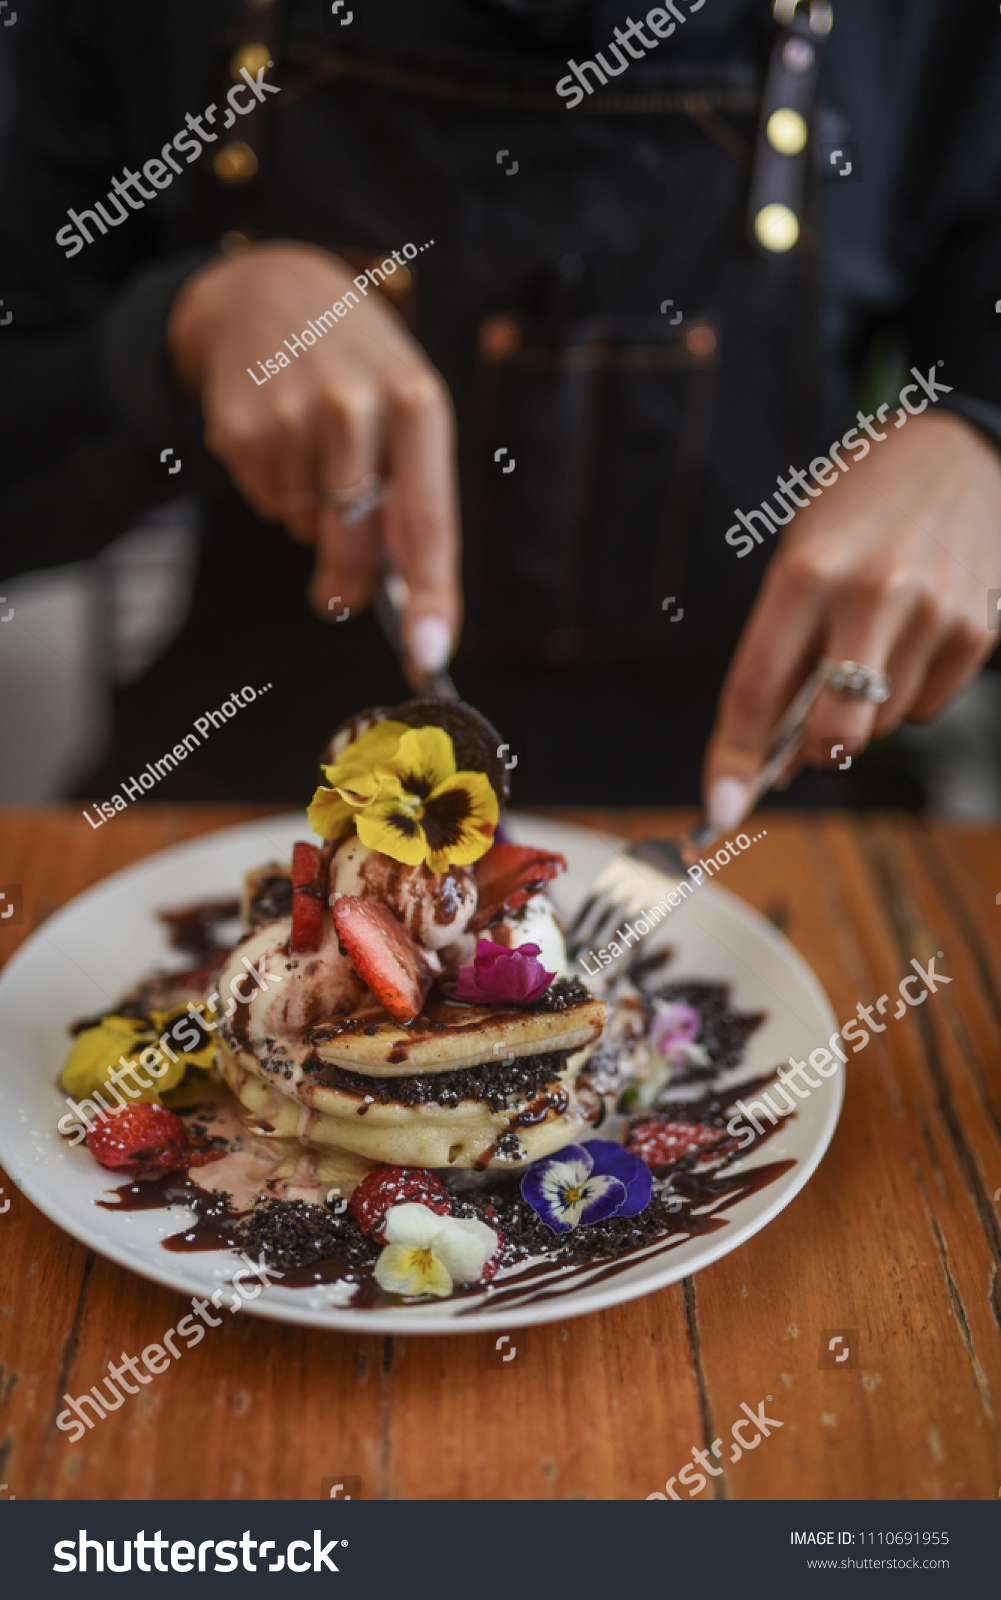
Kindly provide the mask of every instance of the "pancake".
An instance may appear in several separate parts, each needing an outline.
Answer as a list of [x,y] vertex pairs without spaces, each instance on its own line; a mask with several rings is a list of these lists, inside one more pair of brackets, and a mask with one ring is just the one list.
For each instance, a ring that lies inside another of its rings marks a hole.
[[574,980],[554,985],[534,1007],[468,1005],[441,997],[430,999],[413,1023],[403,1027],[369,995],[362,996],[349,964],[333,944],[311,957],[287,956],[288,922],[283,919],[256,930],[234,950],[218,981],[219,992],[245,994],[248,967],[264,967],[276,982],[237,1004],[234,1015],[219,1025],[232,1050],[242,1049],[267,1063],[268,1072],[297,1080],[303,1060],[314,1054],[328,1062],[373,1076],[400,1077],[453,1070],[552,1051],[572,1051],[595,1042],[604,1028],[608,1008]]
[[[274,1084],[249,1051],[233,1052],[222,1042],[218,1062],[222,1076],[241,1101],[277,1137],[297,1136],[304,1145],[348,1151],[383,1164],[436,1167],[520,1167],[577,1139],[598,1114],[596,1096],[578,1096],[573,1087],[590,1051],[539,1055],[536,1063],[513,1057],[477,1072],[415,1076],[393,1081],[365,1077],[319,1061],[309,1065],[292,1092],[288,1083]],[[462,1080],[468,1077],[468,1094],[463,1096]]]
[[602,1033],[607,1009],[604,1003],[589,997],[558,1012],[470,1005],[445,1000],[429,1002],[414,1023],[405,1028],[384,1013],[320,1025],[308,1031],[308,1037],[320,1059],[377,1077],[405,1077],[416,1074],[446,1073],[512,1058],[533,1056],[554,1051],[571,1051],[594,1043]]

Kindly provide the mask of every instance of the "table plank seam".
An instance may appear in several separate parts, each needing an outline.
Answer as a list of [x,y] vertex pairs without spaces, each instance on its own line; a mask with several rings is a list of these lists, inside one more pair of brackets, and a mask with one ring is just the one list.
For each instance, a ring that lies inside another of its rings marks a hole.
[[[701,1333],[699,1324],[697,1288],[693,1277],[689,1276],[682,1280],[685,1319],[696,1382],[700,1420],[703,1433],[703,1449],[708,1451],[716,1437],[702,1356]],[[730,1499],[725,1467],[721,1477],[712,1477],[713,1499]]]
[[[949,1087],[933,1019],[922,1009],[912,1012],[912,1020],[923,1043],[922,1059],[935,1104],[953,1150],[965,1188],[979,1219],[996,1266],[1001,1265],[1001,1236],[990,1193],[985,1185],[974,1154],[965,1136]],[[867,838],[864,848],[872,861],[874,874],[885,890],[887,920],[903,961],[907,960],[907,944],[924,925],[919,911],[896,864],[880,842]],[[992,1306],[996,1322],[998,1308]]]
[[44,1481],[53,1445],[56,1441],[56,1422],[69,1382],[80,1340],[80,1331],[91,1277],[97,1258],[95,1252],[88,1248],[86,1255],[71,1326],[65,1340],[59,1370],[56,1377],[52,1408],[36,1472],[36,1482],[40,1485]]
[[933,1232],[952,1309],[984,1408],[991,1423],[997,1425],[986,1376],[975,1349],[970,1325],[960,1290],[949,1265],[947,1246],[920,1171],[916,1176],[930,1224]]

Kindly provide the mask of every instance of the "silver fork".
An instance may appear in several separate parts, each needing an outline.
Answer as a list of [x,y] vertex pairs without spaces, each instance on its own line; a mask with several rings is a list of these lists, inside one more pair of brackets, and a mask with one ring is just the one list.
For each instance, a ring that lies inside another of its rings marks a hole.
[[[374,609],[377,620],[387,640],[396,653],[409,681],[408,660],[403,641],[402,627],[404,611],[409,598],[408,584],[401,574],[388,567],[384,571],[382,583],[374,601]],[[422,691],[443,699],[459,699],[459,694],[449,674],[443,670],[429,676],[422,686]]]
[[[665,839],[645,839],[629,846],[602,869],[565,933],[568,963],[576,961],[583,950],[600,944],[603,930],[616,930],[623,918],[641,913],[650,903],[651,893],[658,903],[684,879],[692,887],[689,871],[703,852],[723,834],[704,817],[687,833]],[[809,714],[829,675],[822,664],[805,681],[774,731],[765,764],[750,787],[750,810],[779,777],[797,749]]]

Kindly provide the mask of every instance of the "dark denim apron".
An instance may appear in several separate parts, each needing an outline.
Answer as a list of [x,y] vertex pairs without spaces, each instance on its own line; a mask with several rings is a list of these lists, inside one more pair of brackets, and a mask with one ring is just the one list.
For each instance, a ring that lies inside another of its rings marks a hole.
[[[256,180],[241,188],[216,187],[201,238],[211,243],[230,227],[252,236],[308,238],[356,259],[435,241],[415,259],[410,309],[414,333],[449,384],[457,413],[462,496],[466,622],[453,673],[463,693],[491,715],[520,758],[516,796],[523,801],[692,801],[718,686],[763,572],[764,558],[741,562],[723,539],[736,507],[753,507],[790,463],[809,462],[818,439],[815,252],[807,218],[800,249],[764,256],[747,241],[746,214],[762,82],[774,31],[768,0],[712,0],[606,89],[571,111],[553,90],[569,59],[593,59],[625,19],[626,5],[520,5],[498,0],[362,0],[342,37],[323,7],[292,0],[274,48],[282,83]],[[368,622],[344,629],[281,621],[282,602],[268,603],[267,637],[288,629],[281,662],[311,682],[322,664],[331,720],[374,698],[386,675]],[[221,479],[206,509],[209,526],[240,529],[208,538],[195,608],[223,592],[237,611],[261,601],[241,598],[229,553],[237,535],[269,571],[304,561],[303,551],[281,553]],[[231,628],[234,651],[247,640]]]

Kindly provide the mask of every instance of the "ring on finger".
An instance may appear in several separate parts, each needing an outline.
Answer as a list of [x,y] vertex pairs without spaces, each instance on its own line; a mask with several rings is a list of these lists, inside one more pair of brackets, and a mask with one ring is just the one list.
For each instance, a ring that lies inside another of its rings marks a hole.
[[382,477],[373,470],[359,484],[344,490],[325,490],[319,495],[320,504],[339,511],[342,521],[349,526],[361,521],[381,504],[384,497],[384,487]]
[[892,682],[888,675],[850,660],[835,661],[826,657],[821,663],[821,669],[829,688],[848,697],[882,705],[890,697]]

